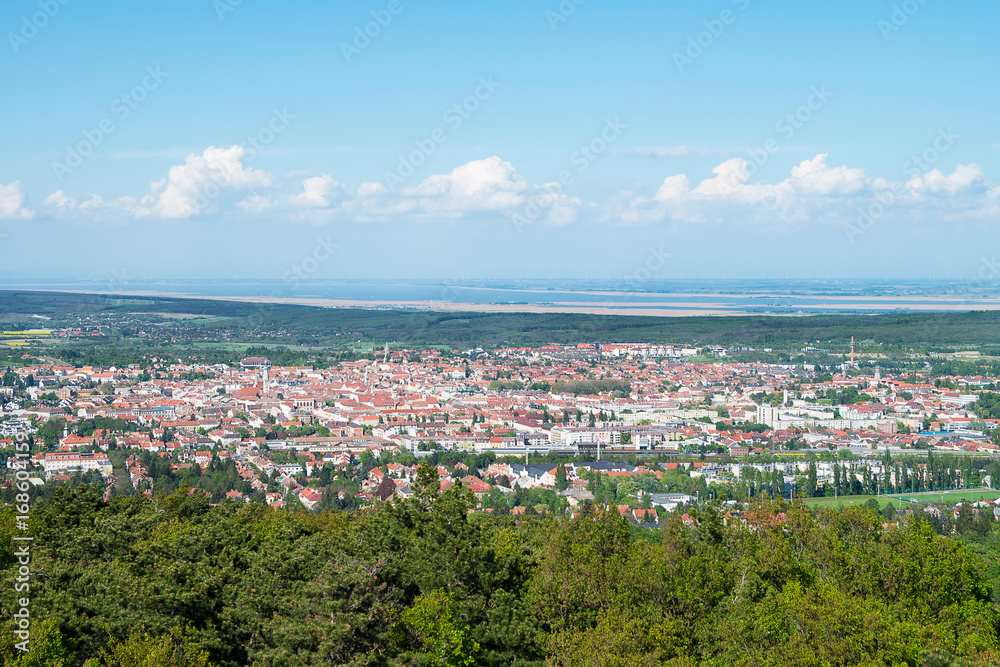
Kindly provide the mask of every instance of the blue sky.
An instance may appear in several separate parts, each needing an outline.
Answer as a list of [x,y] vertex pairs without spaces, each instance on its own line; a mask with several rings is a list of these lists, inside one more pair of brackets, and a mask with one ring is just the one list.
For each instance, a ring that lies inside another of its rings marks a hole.
[[8,279],[92,277],[119,270],[138,279],[204,277],[281,277],[319,247],[336,245],[310,278],[618,277],[631,274],[654,251],[672,255],[655,277],[970,277],[992,274],[1000,205],[995,30],[1000,9],[993,4],[943,0],[810,2],[739,0],[608,3],[600,0],[479,3],[389,1],[279,5],[252,0],[183,0],[151,3],[14,0],[0,7],[0,78],[7,93],[0,147],[0,273]]

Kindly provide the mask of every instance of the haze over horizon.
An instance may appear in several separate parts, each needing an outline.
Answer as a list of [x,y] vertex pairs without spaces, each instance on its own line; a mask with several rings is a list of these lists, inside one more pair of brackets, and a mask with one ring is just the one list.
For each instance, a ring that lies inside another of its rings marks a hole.
[[90,8],[67,0],[15,1],[0,8],[6,88],[23,93],[6,110],[8,130],[0,144],[0,281],[55,281],[127,274],[133,282],[154,279],[271,278],[302,272],[307,280],[393,278],[450,280],[590,277],[614,280],[646,270],[651,281],[749,276],[831,279],[946,279],[993,288],[1000,277],[995,222],[1000,211],[1000,140],[994,119],[997,6],[917,0],[823,4],[734,0],[615,4],[578,0],[476,6],[385,0],[338,7],[312,1],[272,7],[239,0],[184,0],[172,3],[105,2]]

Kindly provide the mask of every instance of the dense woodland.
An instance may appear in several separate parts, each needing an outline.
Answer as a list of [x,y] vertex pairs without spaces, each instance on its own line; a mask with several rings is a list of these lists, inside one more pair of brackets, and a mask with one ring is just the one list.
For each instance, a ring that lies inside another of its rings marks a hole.
[[[994,595],[998,547],[990,534],[970,545],[935,534],[926,522],[912,520],[884,530],[881,516],[860,508],[814,514],[802,504],[759,497],[739,520],[711,506],[663,518],[661,530],[631,530],[618,515],[587,506],[575,519],[497,516],[470,512],[475,500],[459,485],[439,495],[431,468],[422,468],[416,497],[360,513],[276,511],[259,504],[224,503],[217,508],[183,488],[167,497],[115,497],[105,504],[97,488],[64,486],[32,509],[32,654],[19,656],[7,622],[0,640],[4,665],[636,665],[993,665],[1000,659],[1000,616]],[[8,619],[14,607],[13,514],[8,508],[0,516],[3,605]]]

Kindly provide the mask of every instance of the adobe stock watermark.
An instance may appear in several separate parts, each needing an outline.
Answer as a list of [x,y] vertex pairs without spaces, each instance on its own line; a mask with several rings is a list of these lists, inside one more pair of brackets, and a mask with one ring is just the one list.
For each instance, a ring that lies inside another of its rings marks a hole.
[[557,29],[559,25],[566,22],[571,16],[575,14],[579,6],[584,4],[587,0],[562,0],[555,10],[546,10],[545,17],[553,31]]
[[122,290],[129,286],[134,281],[125,268],[121,268],[110,273],[107,280],[108,289],[113,291]]
[[315,245],[311,253],[307,254],[302,260],[292,265],[290,269],[283,274],[282,279],[287,285],[289,290],[293,290],[303,282],[313,277],[320,267],[332,258],[340,246],[332,240],[329,234],[325,237],[317,237]]
[[892,34],[899,31],[929,1],[927,0],[905,0],[901,3],[892,5],[892,11],[888,19],[880,19],[876,24],[885,42],[889,41]]
[[461,295],[460,289],[461,290],[465,288],[459,280],[449,279],[443,284],[441,292],[441,301],[453,303],[457,302]]
[[[855,222],[843,225],[849,243],[853,244],[862,235],[872,228],[876,223],[887,215],[890,211],[905,195],[905,182],[894,181],[890,183],[888,188],[875,194],[873,200],[865,207],[858,210],[858,216]],[[913,155],[903,163],[901,170],[906,177],[917,178],[929,172],[937,161],[952,148],[961,137],[949,128],[939,128],[936,137],[931,145],[918,154]]]
[[[284,106],[281,110],[273,109],[271,119],[255,133],[250,135],[240,144],[246,151],[243,157],[243,164],[250,164],[267,147],[274,142],[278,135],[286,130],[295,116],[289,112]],[[222,170],[213,170],[211,174],[211,181],[201,186],[192,199],[192,215],[205,209],[209,203],[219,197],[224,190],[230,185],[232,177],[228,171]]]
[[782,145],[781,141],[789,141],[821,110],[834,95],[824,84],[812,86],[804,103],[792,111],[779,118],[774,127],[780,138],[773,136],[765,140],[760,146],[748,149],[745,173],[735,175],[736,178],[744,177],[751,177],[768,162],[771,157],[779,152]]
[[439,147],[449,140],[449,132],[456,132],[480,108],[483,103],[490,99],[502,84],[494,80],[493,75],[480,77],[477,85],[471,94],[446,109],[442,115],[442,120],[445,125],[436,128],[423,138],[414,140],[415,149],[406,154],[399,154],[396,171],[385,171],[385,183],[391,192],[395,192],[398,187],[432,156],[436,153]]
[[974,279],[968,281],[969,286],[973,286],[978,283],[981,286],[989,282],[994,282],[1000,274],[1000,262],[995,254],[989,258],[982,256],[981,263]]
[[70,0],[39,0],[38,6],[41,10],[22,18],[22,23],[19,32],[8,32],[7,38],[15,54],[19,53],[22,47],[26,45],[40,33],[59,13],[62,7],[68,4]]
[[26,433],[18,433],[14,436],[15,444],[15,457],[13,461],[8,461],[8,466],[15,471],[15,523],[16,533],[12,538],[13,555],[17,562],[14,591],[24,596],[15,599],[14,626],[14,634],[19,641],[13,646],[26,654],[30,650],[31,604],[30,594],[31,566],[31,546],[33,539],[29,530],[32,485],[29,472],[30,442]]
[[[527,225],[536,223],[545,211],[552,207],[564,192],[566,187],[574,183],[576,178],[572,169],[563,169],[557,176],[556,180],[529,198],[522,209],[506,214],[519,234]],[[587,171],[593,163],[610,149],[611,145],[618,141],[629,126],[617,117],[613,119],[606,119],[603,128],[594,138],[571,153],[570,162],[576,169],[577,175]]]
[[148,97],[150,93],[158,88],[170,74],[162,71],[160,65],[146,67],[145,75],[140,82],[130,90],[115,98],[110,105],[111,114],[98,122],[95,127],[81,131],[84,138],[73,145],[67,145],[63,161],[53,161],[51,166],[56,177],[61,182],[76,169],[103,144],[106,139],[119,128],[115,121],[124,122]]
[[351,63],[352,59],[362,54],[382,32],[386,28],[391,24],[395,17],[402,13],[405,8],[400,0],[390,0],[383,9],[371,11],[372,20],[367,22],[363,26],[359,25],[354,28],[354,36],[351,42],[341,42],[339,47],[347,63]]
[[227,14],[234,12],[238,7],[242,5],[244,0],[213,0],[213,7],[220,21],[224,21]]
[[[672,56],[679,73],[682,73],[712,47],[725,32],[728,26],[732,25],[737,21],[739,14],[731,9],[725,9],[720,12],[717,18],[703,21],[703,25],[705,29],[687,38],[687,45],[683,51],[675,51]],[[751,6],[751,0],[731,0],[740,12],[744,12]]]

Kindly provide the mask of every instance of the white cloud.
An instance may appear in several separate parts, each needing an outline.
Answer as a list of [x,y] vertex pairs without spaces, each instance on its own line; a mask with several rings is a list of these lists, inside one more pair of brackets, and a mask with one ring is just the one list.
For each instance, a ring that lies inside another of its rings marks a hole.
[[579,199],[567,195],[559,183],[531,184],[515,170],[512,164],[496,156],[484,159],[472,161],[455,169],[450,173],[431,176],[415,187],[404,189],[399,200],[391,205],[389,212],[397,213],[404,212],[420,217],[440,217],[461,218],[478,214],[499,213],[508,216],[526,216],[531,212],[534,222],[545,222],[556,225],[564,225],[575,221],[581,203]]
[[[891,190],[894,215],[905,215],[912,219],[936,215],[941,220],[956,220],[956,211],[968,217],[985,217],[994,209],[991,196],[1000,201],[1000,187],[986,193],[982,171],[978,165],[959,165],[950,176],[934,170],[912,178],[903,185],[883,178],[869,178],[863,169],[844,166],[830,167],[827,154],[819,154],[794,166],[789,177],[776,183],[756,182],[751,177],[752,165],[742,158],[727,159],[712,170],[712,175],[692,187],[687,175],[680,174],[666,177],[653,197],[629,196],[616,209],[616,216],[624,222],[656,222],[664,220],[695,223],[736,221],[766,223],[789,223],[809,220],[831,222],[850,220],[876,196]],[[936,195],[934,201],[928,201],[924,195]]]
[[403,189],[402,195],[405,205],[414,207],[431,214],[438,213],[453,214],[473,210],[498,210],[517,206],[523,203],[530,187],[526,180],[516,173],[512,164],[494,156],[486,159],[473,161],[456,168],[450,173],[431,176],[415,187]]
[[325,174],[304,179],[303,184],[303,191],[293,196],[292,200],[293,204],[297,206],[314,208],[323,207],[328,207],[330,203],[328,196],[337,189],[339,184],[333,178]]
[[727,149],[719,149],[697,148],[682,144],[675,146],[645,146],[617,151],[616,155],[634,156],[658,159],[677,159],[696,156],[705,156],[715,158],[727,158],[733,153]]
[[788,182],[794,187],[797,192],[808,195],[852,195],[861,192],[866,186],[866,176],[863,169],[842,166],[831,169],[826,163],[828,154],[821,154],[810,160],[806,160],[792,169],[792,176]]
[[365,197],[386,192],[387,190],[386,186],[380,183],[374,182],[367,182],[361,184],[358,189],[357,194],[362,197]]
[[565,194],[557,183],[534,185],[517,173],[512,164],[495,156],[463,164],[447,173],[432,175],[420,182],[393,192],[383,183],[366,182],[354,187],[340,183],[328,174],[304,177],[298,172],[286,175],[287,182],[274,184],[274,189],[287,194],[274,198],[248,197],[237,205],[246,214],[274,214],[280,211],[286,219],[317,224],[334,221],[387,221],[453,219],[468,219],[486,216],[511,215],[534,204],[544,211],[540,218],[551,224],[568,224],[574,221],[581,201]]
[[656,193],[655,198],[660,201],[680,200],[687,196],[690,191],[690,183],[686,174],[667,177]]
[[913,177],[906,182],[906,188],[915,195],[928,194],[953,196],[971,189],[982,184],[983,180],[983,174],[981,168],[975,164],[959,165],[952,174],[947,176],[937,169],[933,169],[922,175]]
[[782,192],[782,185],[750,184],[751,175],[748,168],[749,164],[744,158],[733,158],[723,162],[713,169],[714,176],[703,181],[695,187],[691,194],[696,197],[707,199],[725,199],[742,202],[757,202],[767,199],[777,198]]
[[[686,175],[668,176],[663,182],[654,197],[655,202],[669,206],[674,205],[685,205],[690,213],[701,219],[702,213],[694,213],[700,209],[705,210],[721,203],[746,205],[767,202],[772,206],[783,206],[795,192],[789,180],[775,185],[751,183],[750,164],[744,158],[732,158],[721,163],[712,169],[713,176],[705,179],[692,188]],[[640,198],[634,202],[641,205],[646,201]]]
[[[555,225],[571,224],[585,211],[590,220],[613,218],[624,222],[749,223],[784,225],[809,221],[822,223],[855,218],[878,194],[891,193],[892,215],[912,220],[988,219],[1000,213],[1000,185],[986,184],[979,165],[960,165],[949,175],[935,169],[902,183],[868,176],[862,168],[829,165],[825,152],[795,164],[787,177],[772,183],[754,177],[755,165],[742,158],[727,159],[716,165],[708,176],[696,181],[686,174],[667,175],[651,196],[624,192],[611,202],[582,201],[569,195],[559,183],[530,183],[512,164],[496,156],[475,160],[393,191],[383,183],[344,184],[331,175],[290,171],[279,177],[246,165],[243,147],[209,148],[177,165],[144,196],[108,199],[92,194],[75,195],[57,191],[45,199],[44,210],[55,217],[121,221],[140,218],[188,218],[212,207],[219,216],[297,221],[318,224],[333,222],[392,222],[448,220],[518,220]],[[27,218],[33,214],[25,208],[25,189],[17,182],[0,188],[0,218]]]
[[24,207],[26,196],[24,188],[20,181],[16,181],[8,185],[0,184],[0,219],[29,219],[34,216],[34,212]]
[[57,217],[86,217],[100,220],[104,220],[116,217],[147,217],[150,213],[149,209],[130,197],[122,197],[110,200],[106,200],[98,195],[90,195],[80,200],[67,195],[60,190],[47,196],[44,203],[48,211]]
[[697,150],[684,145],[669,147],[660,147],[650,146],[642,147],[626,152],[641,157],[664,158],[680,158],[692,156],[698,154]]
[[539,187],[547,192],[544,196],[535,198],[544,202],[547,215],[544,220],[556,226],[562,226],[575,222],[582,203],[579,198],[569,196],[560,189],[555,188],[556,183],[551,183]]
[[60,209],[74,208],[76,203],[73,199],[65,195],[60,189],[47,197],[44,203],[48,206]]
[[254,194],[238,202],[237,206],[246,212],[260,212],[271,208],[273,204],[270,198],[265,195]]
[[[269,173],[247,167],[243,164],[244,148],[239,145],[228,148],[207,147],[201,155],[189,154],[183,164],[172,167],[165,178],[151,184],[150,193],[138,199],[126,196],[108,200],[99,195],[70,196],[60,190],[46,197],[45,204],[50,213],[58,217],[85,217],[96,220],[155,217],[166,219],[188,218],[203,211],[230,191],[272,186],[272,178]],[[259,211],[271,205],[266,197],[251,196],[235,204],[239,209]]]
[[[58,217],[87,216],[97,219],[123,217],[189,218],[216,204],[221,215],[230,212],[256,216],[281,214],[288,219],[319,223],[337,220],[364,221],[407,219],[462,218],[470,216],[505,214],[536,201],[544,202],[547,220],[555,224],[567,224],[575,219],[580,200],[567,196],[557,184],[533,185],[516,172],[512,164],[495,156],[461,165],[448,173],[433,175],[412,186],[393,192],[383,183],[365,182],[356,187],[344,185],[328,174],[306,175],[301,172],[289,172],[278,180],[266,171],[250,168],[243,163],[244,148],[235,146],[225,149],[209,147],[200,155],[189,155],[183,164],[172,167],[165,178],[152,184],[150,193],[138,199],[124,197],[108,201],[97,195],[72,196],[58,190],[46,199],[47,211]],[[239,200],[227,195],[236,190],[252,190]],[[268,193],[255,192],[256,188],[268,188]]]
[[793,221],[806,219],[815,213],[823,217],[829,209],[839,206],[832,199],[862,195],[872,186],[863,169],[844,166],[831,167],[827,164],[828,154],[819,154],[794,166],[788,178],[776,183],[752,181],[753,165],[743,158],[734,158],[724,161],[713,168],[712,175],[692,187],[687,175],[667,176],[652,199],[633,197],[617,212],[625,222],[646,222],[666,219],[691,222],[723,222],[728,220]]
[[189,154],[184,163],[171,168],[166,179],[153,183],[151,195],[142,201],[149,204],[153,214],[162,218],[187,218],[202,211],[226,190],[271,186],[272,176],[266,172],[244,166],[243,161],[245,150],[241,145],[227,148],[208,147],[201,155]]

